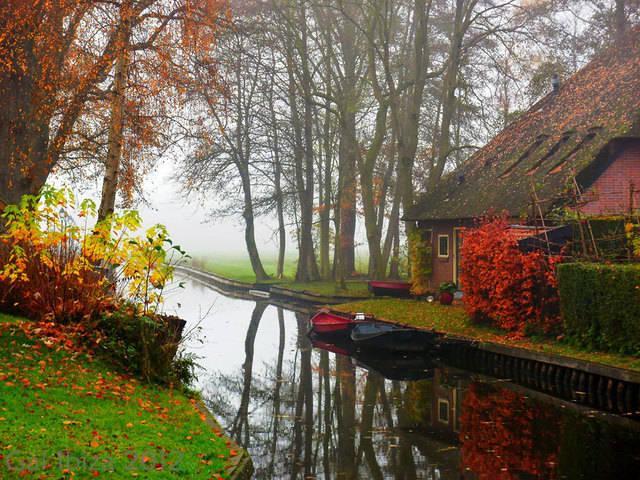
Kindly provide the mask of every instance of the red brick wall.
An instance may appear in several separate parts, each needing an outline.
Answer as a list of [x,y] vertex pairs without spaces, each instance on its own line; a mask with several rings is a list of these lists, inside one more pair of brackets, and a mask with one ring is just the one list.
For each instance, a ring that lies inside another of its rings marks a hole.
[[629,212],[631,188],[633,188],[633,209],[640,209],[640,141],[626,142],[621,152],[617,154],[614,161],[585,193],[585,197],[590,200],[581,210],[584,214],[593,215],[602,215],[621,214]]
[[[433,271],[431,279],[431,288],[437,291],[441,282],[453,281],[454,251],[454,244],[453,235],[454,227],[459,226],[453,223],[430,223],[426,225],[421,225],[421,227],[432,232],[431,238],[432,254],[432,263]],[[438,235],[449,235],[449,256],[446,258],[438,258]]]

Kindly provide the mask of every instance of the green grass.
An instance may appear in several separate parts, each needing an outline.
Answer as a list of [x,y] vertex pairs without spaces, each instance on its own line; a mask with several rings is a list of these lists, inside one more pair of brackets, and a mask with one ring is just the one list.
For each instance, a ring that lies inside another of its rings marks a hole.
[[[194,265],[198,267],[226,278],[246,283],[256,283],[256,278],[248,258],[242,257],[217,257],[213,258],[194,258]],[[286,258],[284,266],[284,274],[286,278],[291,279],[295,276],[297,261],[292,258]],[[263,267],[270,276],[275,277],[277,269],[277,258],[262,258]]]
[[312,282],[304,283],[298,282],[284,283],[280,286],[297,291],[304,291],[320,295],[330,296],[335,295],[367,298],[371,296],[368,290],[368,283],[365,281],[350,281],[346,282],[346,289],[343,289],[335,282],[320,281],[322,282]]
[[111,370],[105,364],[86,355],[54,347],[47,347],[42,341],[29,339],[20,327],[19,320],[0,314],[0,478],[90,478],[99,477],[112,479],[149,478],[167,479],[178,478],[223,478],[228,459],[237,453],[230,450],[222,433],[208,426],[190,399],[178,391],[146,385]]
[[[294,281],[296,270],[297,260],[289,257],[285,262],[284,274],[286,278],[279,280],[274,277],[277,269],[277,259],[266,257],[262,259],[263,265],[268,274],[274,278],[268,282],[261,282],[277,284],[298,291],[304,291],[327,296],[336,295],[360,297],[366,298],[370,296],[367,287],[367,283],[363,281],[348,281],[346,290],[339,288],[336,282],[329,281],[309,282],[303,283]],[[195,258],[194,266],[229,279],[252,284],[257,281],[248,258],[240,257],[221,257],[219,258]]]
[[430,304],[424,301],[393,299],[376,299],[353,303],[343,304],[333,308],[348,312],[366,312],[380,318],[420,328],[432,329],[444,333],[466,337],[477,340],[496,343],[551,354],[561,355],[587,361],[597,362],[606,365],[640,371],[640,358],[631,356],[595,351],[588,351],[562,341],[548,338],[515,338],[506,332],[499,329],[473,324],[461,306],[443,306],[439,304]]

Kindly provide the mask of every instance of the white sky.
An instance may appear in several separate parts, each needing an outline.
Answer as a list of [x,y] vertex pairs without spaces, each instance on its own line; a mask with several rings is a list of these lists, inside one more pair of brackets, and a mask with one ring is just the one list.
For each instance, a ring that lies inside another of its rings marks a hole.
[[[173,165],[168,162],[160,162],[157,169],[149,177],[145,186],[145,196],[151,205],[141,205],[138,209],[143,219],[145,228],[161,222],[167,227],[174,243],[178,244],[192,256],[210,256],[221,255],[242,257],[246,256],[243,223],[241,218],[224,218],[209,221],[206,206],[202,206],[199,198],[184,199],[180,192],[180,186],[174,179]],[[276,239],[272,233],[277,224],[274,219],[260,217],[256,221],[256,239],[261,254],[266,258],[276,256],[278,247]],[[82,185],[82,193],[78,193],[78,201],[90,196],[99,203],[98,193],[102,185]],[[68,183],[65,177],[55,176],[49,182],[58,186],[66,185],[78,192],[73,184]],[[295,255],[293,242],[289,239],[288,254]],[[210,202],[215,202],[214,194]]]
[[[213,221],[209,218],[206,206],[201,206],[201,199],[194,197],[185,200],[180,192],[180,185],[174,179],[173,166],[165,162],[150,177],[145,189],[145,195],[151,206],[141,206],[140,213],[147,227],[160,222],[167,227],[174,242],[179,244],[192,255],[209,254],[218,254],[244,256],[246,252],[244,236],[244,227],[242,219],[226,217]],[[261,217],[256,220],[256,239],[261,254],[272,257],[277,254],[278,244],[272,233],[277,224],[271,219]],[[213,194],[211,202],[216,202]]]

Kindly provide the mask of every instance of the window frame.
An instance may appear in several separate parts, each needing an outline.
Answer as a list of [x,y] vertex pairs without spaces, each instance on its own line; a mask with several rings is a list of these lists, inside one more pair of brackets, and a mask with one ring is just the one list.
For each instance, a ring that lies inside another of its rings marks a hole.
[[[437,405],[437,411],[438,422],[449,425],[450,421],[450,403],[448,399],[438,398]],[[445,407],[446,415],[446,419],[441,415],[443,406]]]
[[[450,236],[447,234],[438,234],[437,239],[437,254],[438,258],[443,259],[449,259],[451,254],[451,247]],[[441,239],[444,239],[442,238],[446,238],[446,244],[447,248],[446,255],[442,255],[441,243]]]

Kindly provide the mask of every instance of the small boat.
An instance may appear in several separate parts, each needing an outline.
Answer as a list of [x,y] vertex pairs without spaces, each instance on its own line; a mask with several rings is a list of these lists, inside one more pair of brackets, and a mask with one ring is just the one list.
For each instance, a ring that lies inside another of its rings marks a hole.
[[321,309],[311,318],[312,331],[319,334],[348,334],[357,323],[364,321],[367,317],[363,314],[351,314],[332,311],[328,309]]
[[434,334],[416,329],[404,327],[388,323],[373,321],[366,321],[353,326],[350,336],[354,343],[360,348],[407,352],[421,352],[436,347],[436,338]]
[[386,296],[407,298],[411,296],[411,283],[396,281],[369,281],[368,285],[371,292],[376,296]]
[[251,289],[250,291],[249,289],[249,294],[255,297],[266,299],[270,299],[270,293],[267,291]]

